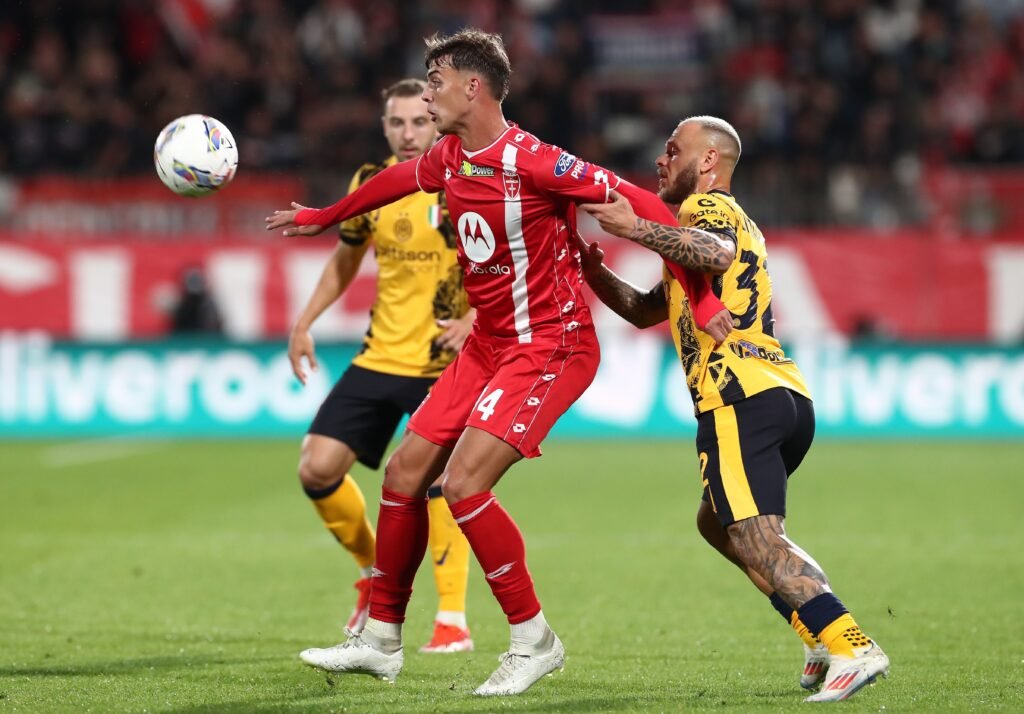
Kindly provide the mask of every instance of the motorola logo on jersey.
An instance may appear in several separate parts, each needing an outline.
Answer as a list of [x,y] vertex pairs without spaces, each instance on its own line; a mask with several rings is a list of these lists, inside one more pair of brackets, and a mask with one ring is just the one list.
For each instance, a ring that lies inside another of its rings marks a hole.
[[483,275],[487,274],[494,275],[511,275],[511,270],[510,266],[497,264],[486,266],[481,266],[475,263],[471,263],[470,272],[477,275]]
[[457,227],[466,256],[475,263],[487,262],[493,255],[495,248],[495,237],[491,228],[480,214],[473,212],[466,212],[459,217]]

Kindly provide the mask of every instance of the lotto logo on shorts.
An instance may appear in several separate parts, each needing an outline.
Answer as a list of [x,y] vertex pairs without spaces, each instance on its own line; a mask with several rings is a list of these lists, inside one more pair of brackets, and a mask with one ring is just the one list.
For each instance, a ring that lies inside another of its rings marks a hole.
[[570,301],[563,307],[562,312],[564,314],[570,312],[575,306],[575,305],[574,301]]
[[554,379],[555,379],[556,375],[552,373],[547,373],[542,376],[542,380],[546,381],[550,381]]
[[565,331],[570,332],[575,331],[580,325],[580,323],[576,321],[571,321],[565,325]]
[[525,424],[519,423],[515,423],[512,428],[513,432],[518,433],[523,433],[527,430]]
[[531,397],[527,399],[526,405],[534,407],[539,406],[541,402],[540,398],[536,397]]

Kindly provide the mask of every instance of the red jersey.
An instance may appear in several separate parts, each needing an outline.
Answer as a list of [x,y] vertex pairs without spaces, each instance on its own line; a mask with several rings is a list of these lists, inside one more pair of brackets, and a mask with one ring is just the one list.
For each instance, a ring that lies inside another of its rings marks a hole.
[[457,135],[445,136],[417,161],[416,176],[420,189],[428,193],[445,191],[452,222],[459,237],[459,259],[464,271],[464,286],[471,305],[476,308],[479,328],[498,337],[517,337],[520,343],[530,343],[536,334],[556,337],[592,323],[581,289],[583,281],[577,240],[575,203],[604,203],[610,189],[619,183],[618,177],[536,138],[512,125],[488,147],[475,151],[466,151]]
[[[464,287],[471,305],[477,309],[477,324],[482,331],[500,338],[516,337],[519,343],[529,343],[540,336],[554,338],[592,324],[581,288],[583,283],[576,233],[576,203],[606,203],[611,190],[617,190],[630,202],[638,216],[666,225],[677,225],[674,214],[653,194],[635,187],[612,172],[545,143],[512,124],[490,145],[477,151],[465,151],[457,135],[446,135],[418,159],[391,165],[333,206],[323,209],[303,209],[294,217],[295,224],[327,226],[388,204],[419,189],[429,193],[445,190],[450,218],[458,234],[458,258],[464,272]],[[665,264],[684,287],[691,301],[698,328],[703,328],[709,318],[723,308],[704,276],[672,263]]]

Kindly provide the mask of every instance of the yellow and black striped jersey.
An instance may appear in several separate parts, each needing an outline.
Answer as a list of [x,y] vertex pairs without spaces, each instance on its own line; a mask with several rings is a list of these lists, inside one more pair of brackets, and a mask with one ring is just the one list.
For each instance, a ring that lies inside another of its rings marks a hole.
[[683,288],[665,268],[663,275],[669,309],[669,319],[676,347],[686,375],[686,380],[698,414],[740,401],[745,398],[774,387],[786,387],[810,398],[809,390],[797,365],[785,355],[779,342],[774,336],[772,307],[772,285],[767,270],[765,241],[759,229],[730,195],[720,191],[692,195],[681,205],[678,217],[680,225],[711,231],[733,240],[736,245],[736,257],[727,272],[712,279],[713,291],[732,314],[734,328],[723,345],[715,350],[713,337],[696,329],[688,299]]
[[[417,192],[371,213],[344,221],[339,228],[339,239],[351,246],[373,241],[378,268],[376,295],[362,349],[352,363],[364,368],[393,375],[435,377],[456,357],[453,351],[439,349],[434,342],[443,330],[435,324],[437,320],[461,317],[470,309],[462,286],[463,274],[457,259],[456,236],[450,222],[443,192],[434,194]],[[383,169],[398,162],[393,156],[381,164],[367,164],[360,168],[350,183],[349,193]]]

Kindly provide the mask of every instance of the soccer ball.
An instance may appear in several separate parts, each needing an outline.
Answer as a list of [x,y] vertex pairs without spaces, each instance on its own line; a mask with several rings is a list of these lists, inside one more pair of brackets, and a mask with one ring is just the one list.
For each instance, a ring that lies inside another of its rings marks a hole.
[[176,194],[188,197],[201,197],[217,191],[227,185],[234,176],[238,161],[238,151],[233,137],[225,125],[210,116],[192,114],[172,120],[160,133],[156,141],[154,151],[154,161],[159,179]]

